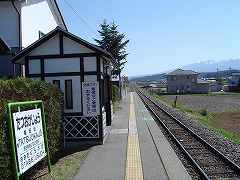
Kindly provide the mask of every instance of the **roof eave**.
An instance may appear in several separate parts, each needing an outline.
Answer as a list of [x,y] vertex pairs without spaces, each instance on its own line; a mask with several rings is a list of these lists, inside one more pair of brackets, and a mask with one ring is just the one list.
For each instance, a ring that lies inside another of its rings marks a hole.
[[32,44],[26,48],[21,51],[12,58],[11,60],[13,63],[17,63],[15,62],[20,59],[24,56],[25,56],[32,50],[37,47],[42,43],[43,43],[54,36],[58,33],[61,32],[65,34],[67,38],[68,37],[72,37],[72,39],[80,43],[80,44],[84,44],[87,47],[97,52],[101,55],[106,57],[109,58],[114,65],[115,66],[117,65],[116,61],[110,53],[99,47],[90,43],[67,31],[62,29],[61,27],[58,27],[56,28],[47,34],[43,36],[43,37],[36,41]]

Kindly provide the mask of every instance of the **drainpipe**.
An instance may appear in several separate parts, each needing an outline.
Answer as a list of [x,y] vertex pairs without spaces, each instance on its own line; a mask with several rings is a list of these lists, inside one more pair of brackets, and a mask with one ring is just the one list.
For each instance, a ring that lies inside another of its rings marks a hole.
[[[11,0],[12,6],[13,6],[15,10],[18,15],[18,34],[19,32],[18,41],[18,49],[19,47],[18,51],[22,50],[21,49],[21,15],[16,6],[14,2],[14,0]],[[16,76],[16,66],[14,63],[13,66],[14,76]]]

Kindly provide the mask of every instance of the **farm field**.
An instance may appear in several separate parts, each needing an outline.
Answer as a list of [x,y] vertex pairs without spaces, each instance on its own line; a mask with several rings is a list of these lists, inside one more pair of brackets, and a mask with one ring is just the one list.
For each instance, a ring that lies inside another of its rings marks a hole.
[[[201,94],[199,95],[178,95],[177,98],[177,102],[183,105],[188,108],[195,110],[207,109],[207,111],[215,113],[224,112],[240,111],[240,94],[208,94],[210,95]],[[161,97],[163,97],[171,103],[173,103],[176,96],[177,95],[165,95]]]
[[[181,110],[192,114],[197,116],[204,123],[225,135],[230,133],[230,136],[236,136],[240,137],[240,94],[235,94],[231,93],[229,94],[203,94],[195,95],[197,94],[191,95],[178,95],[177,98],[177,108]],[[176,97],[176,95],[163,95],[158,97],[172,106]]]

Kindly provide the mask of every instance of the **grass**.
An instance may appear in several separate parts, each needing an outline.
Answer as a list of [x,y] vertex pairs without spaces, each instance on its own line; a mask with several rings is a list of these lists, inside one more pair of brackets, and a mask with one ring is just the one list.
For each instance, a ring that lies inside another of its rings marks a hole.
[[84,150],[86,151],[82,151],[71,154],[64,157],[58,160],[58,162],[53,165],[52,166],[52,170],[50,174],[47,174],[41,177],[37,178],[39,180],[68,180],[73,179],[81,165],[82,161],[83,161],[86,159],[88,152],[88,150]]
[[[214,121],[216,117],[216,114],[208,112],[207,111],[206,109],[196,110],[194,110],[185,106],[179,102],[177,102],[177,106],[175,108],[183,112],[185,112],[189,115],[195,119],[199,121],[210,129],[211,129],[217,133],[222,135],[225,138],[237,144],[240,144],[240,136],[226,130],[222,128],[218,128],[214,127]],[[160,96],[155,94],[155,95],[152,96],[154,97],[165,103],[174,107],[174,104],[169,103],[169,102],[170,101],[163,97],[165,96]]]
[[232,92],[210,92],[206,94],[192,94],[190,95],[197,96],[240,96],[240,93]]
[[117,102],[113,102],[113,113],[114,113],[120,110],[121,108],[120,103],[121,105],[120,101],[115,101]]
[[225,138],[230,140],[236,143],[236,144],[240,144],[240,136],[237,135],[231,132],[224,130],[226,129],[220,128],[215,128],[215,131],[223,135]]

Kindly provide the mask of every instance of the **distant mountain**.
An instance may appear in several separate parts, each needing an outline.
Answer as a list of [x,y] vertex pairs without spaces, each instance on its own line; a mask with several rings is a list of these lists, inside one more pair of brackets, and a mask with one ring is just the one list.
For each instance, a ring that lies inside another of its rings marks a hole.
[[197,63],[190,64],[182,67],[182,69],[188,69],[199,72],[211,72],[222,71],[232,69],[240,69],[240,59],[232,59],[228,60],[218,61],[207,60],[209,61],[204,61]]
[[[215,61],[204,61],[197,63],[190,64],[185,66],[181,67],[182,69],[191,70],[198,72],[199,72],[201,77],[206,78],[212,78],[225,77],[230,75],[235,72],[240,72],[240,59],[229,59],[231,60]],[[146,75],[130,78],[131,81],[146,81],[150,82],[154,81],[159,82],[163,80],[166,80],[166,74],[168,73],[158,73],[160,74]]]
[[240,70],[223,70],[225,71],[211,72],[204,72],[200,73],[200,76],[203,78],[217,78],[228,77],[232,75],[232,73],[240,73]]
[[152,81],[160,82],[162,80],[166,79],[166,73],[162,73],[160,74],[155,74],[151,75],[141,76],[130,78],[131,81],[146,81],[144,82],[148,81],[151,82],[149,81],[153,82]]

